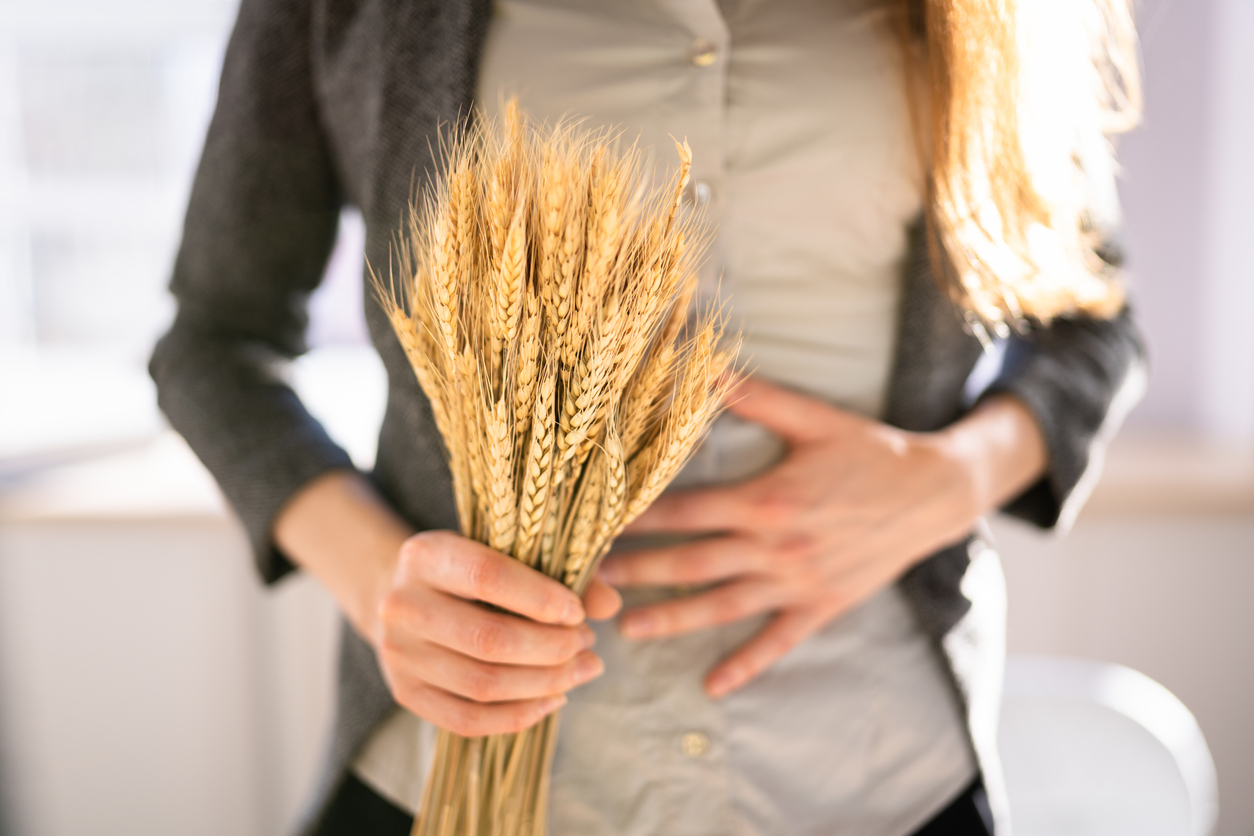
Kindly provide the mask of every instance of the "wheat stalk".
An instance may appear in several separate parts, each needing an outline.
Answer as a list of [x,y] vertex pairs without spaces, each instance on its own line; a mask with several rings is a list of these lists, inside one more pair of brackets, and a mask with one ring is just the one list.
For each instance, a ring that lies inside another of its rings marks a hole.
[[[620,149],[605,133],[581,132],[568,124],[549,129],[533,125],[510,101],[503,125],[481,120],[443,144],[443,178],[414,205],[396,245],[399,286],[376,284],[393,327],[427,397],[447,452],[462,533],[548,573],[581,594],[613,539],[673,479],[720,407],[736,345],[727,350],[718,310],[692,311],[697,263],[707,239],[699,218],[681,206],[692,160],[686,143],[678,144],[679,167],[661,187],[653,188],[635,148]],[[520,733],[470,740],[442,731],[413,833],[425,836],[539,836],[544,833],[548,777],[558,726],[557,714]]]

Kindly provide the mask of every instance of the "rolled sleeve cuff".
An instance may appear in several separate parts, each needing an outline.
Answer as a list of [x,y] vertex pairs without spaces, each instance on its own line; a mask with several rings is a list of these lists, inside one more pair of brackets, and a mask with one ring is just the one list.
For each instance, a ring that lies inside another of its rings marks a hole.
[[239,517],[248,536],[258,571],[266,583],[274,583],[296,567],[277,547],[273,538],[274,523],[280,513],[296,493],[317,478],[329,472],[353,469],[352,461],[344,450],[332,442],[318,424],[255,457],[238,469],[229,481],[220,480],[225,495]]
[[982,398],[1005,393],[1018,398],[1033,415],[1044,439],[1048,454],[1048,474],[1004,506],[1003,512],[1044,528],[1068,530],[1099,479],[1107,445],[1145,391],[1147,375],[1140,341],[1126,311],[1111,321],[1060,321],[1042,331],[1034,342],[1020,342]]

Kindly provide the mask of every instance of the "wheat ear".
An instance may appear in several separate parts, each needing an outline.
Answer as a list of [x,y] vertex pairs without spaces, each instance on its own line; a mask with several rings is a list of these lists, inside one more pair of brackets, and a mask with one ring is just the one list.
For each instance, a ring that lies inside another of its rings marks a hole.
[[523,206],[519,205],[508,228],[492,294],[494,300],[491,332],[493,373],[494,379],[499,375],[503,352],[515,343],[523,299],[523,293],[526,280],[526,217]]
[[535,562],[535,552],[548,511],[555,441],[554,404],[556,374],[550,371],[538,388],[533,412],[530,445],[525,458],[524,473],[519,498],[516,556],[531,565]]

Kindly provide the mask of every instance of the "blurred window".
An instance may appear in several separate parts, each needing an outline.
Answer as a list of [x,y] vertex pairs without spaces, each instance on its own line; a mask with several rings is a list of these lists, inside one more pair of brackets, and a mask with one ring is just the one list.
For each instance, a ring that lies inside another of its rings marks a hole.
[[[87,349],[134,365],[143,361],[174,311],[166,290],[191,181],[214,103],[222,56],[238,0],[38,0],[0,0],[0,348]],[[350,216],[338,254],[331,300],[314,300],[316,341],[353,342],[363,339],[360,310],[360,222]]]

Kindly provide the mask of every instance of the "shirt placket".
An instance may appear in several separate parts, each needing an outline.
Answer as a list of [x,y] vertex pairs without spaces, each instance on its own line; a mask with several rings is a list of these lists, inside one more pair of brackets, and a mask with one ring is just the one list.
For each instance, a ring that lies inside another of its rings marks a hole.
[[[683,33],[682,52],[673,66],[684,77],[683,135],[675,135],[678,140],[687,139],[692,150],[693,166],[685,196],[687,207],[704,212],[712,227],[717,227],[724,176],[724,143],[731,42],[729,30],[715,0],[672,0],[665,4]],[[719,291],[719,276],[721,272],[716,250],[712,249],[700,273],[700,295],[711,300]]]
[[[663,3],[684,36],[675,42],[682,51],[674,63],[675,72],[683,74],[682,133],[675,138],[688,141],[692,152],[692,170],[684,198],[688,208],[702,211],[713,228],[717,228],[724,171],[724,140],[731,41],[729,30],[715,0],[671,0]],[[732,830],[724,714],[717,703],[707,698],[700,686],[676,690],[659,718],[655,718],[654,733],[660,736],[661,767],[666,777],[667,806],[673,819],[667,831],[678,836],[723,836]],[[713,246],[699,274],[699,296],[709,301],[719,294],[720,267]],[[703,678],[705,671],[674,671],[679,676]]]

